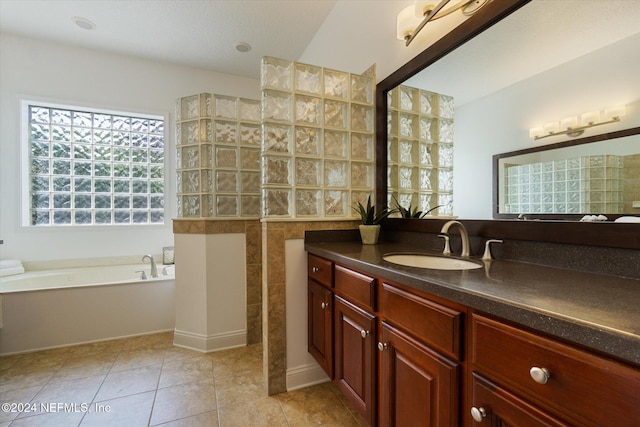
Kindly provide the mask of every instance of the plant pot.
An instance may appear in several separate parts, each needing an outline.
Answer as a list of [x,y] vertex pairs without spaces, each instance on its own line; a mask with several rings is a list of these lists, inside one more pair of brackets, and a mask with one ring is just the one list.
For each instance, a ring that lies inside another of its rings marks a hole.
[[377,243],[379,235],[380,229],[380,224],[372,225],[363,225],[359,225],[361,239],[363,244],[370,244],[372,245]]

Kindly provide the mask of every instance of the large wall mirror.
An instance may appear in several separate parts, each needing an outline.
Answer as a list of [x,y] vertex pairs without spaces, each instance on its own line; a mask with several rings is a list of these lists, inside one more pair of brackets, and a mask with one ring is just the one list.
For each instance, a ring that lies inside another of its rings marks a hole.
[[[388,93],[401,85],[453,97],[455,106],[454,122],[453,205],[452,215],[463,218],[484,219],[517,217],[519,213],[531,214],[533,210],[558,208],[559,212],[543,211],[551,218],[573,219],[592,213],[640,215],[640,208],[634,207],[635,195],[623,196],[599,211],[598,194],[594,194],[594,203],[535,207],[529,202],[508,203],[504,186],[508,180],[502,174],[508,167],[514,175],[518,165],[542,163],[555,157],[561,143],[572,147],[567,160],[592,155],[599,139],[604,146],[612,143],[614,137],[626,146],[607,154],[625,156],[639,153],[640,91],[636,78],[640,73],[640,10],[634,2],[615,0],[605,3],[593,0],[494,0],[380,83],[377,88],[377,162],[376,197],[378,205],[385,205],[389,199],[389,144],[394,144],[395,135],[386,133],[390,108]],[[620,105],[626,105],[626,114],[620,122],[592,128],[579,137],[556,136],[535,141],[529,137],[529,128],[569,116]],[[494,156],[507,153],[534,156],[532,160],[500,158],[500,167],[493,165]],[[437,199],[431,201],[432,206],[439,203]]]

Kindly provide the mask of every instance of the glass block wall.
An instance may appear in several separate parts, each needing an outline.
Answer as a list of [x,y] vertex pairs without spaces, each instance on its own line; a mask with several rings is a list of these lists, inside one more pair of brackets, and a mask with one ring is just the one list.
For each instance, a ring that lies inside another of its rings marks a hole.
[[176,107],[177,126],[177,182],[178,216],[190,218],[213,217],[259,217],[261,204],[260,187],[260,101],[206,93],[180,98]]
[[623,172],[624,156],[597,155],[520,165],[507,165],[504,184],[506,213],[562,213],[581,214],[622,213],[624,208],[624,176]]
[[454,101],[452,97],[407,86],[399,86],[388,92],[388,204],[393,205],[394,196],[404,208],[417,206],[420,211],[426,211],[440,204],[430,215],[448,216],[453,214],[453,161]]
[[286,218],[342,218],[354,216],[350,206],[357,201],[365,201],[370,194],[373,198],[375,179],[374,148],[374,96],[375,82],[373,77],[348,73],[265,56],[261,66],[262,108],[262,176],[263,216]]

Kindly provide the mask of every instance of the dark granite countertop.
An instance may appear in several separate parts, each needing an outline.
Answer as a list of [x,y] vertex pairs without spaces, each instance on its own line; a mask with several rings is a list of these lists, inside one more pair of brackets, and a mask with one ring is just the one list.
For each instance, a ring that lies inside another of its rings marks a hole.
[[[444,271],[400,266],[383,260],[383,255],[394,252],[415,252],[439,255],[439,252],[430,252],[419,245],[408,243],[380,243],[376,245],[363,245],[359,242],[349,241],[318,243],[306,241],[305,248],[308,252],[373,275],[422,290],[426,292],[502,318],[630,362],[640,365],[640,280],[589,273],[506,260],[495,260],[485,263],[483,268],[463,271]],[[479,257],[471,257],[481,263]]]

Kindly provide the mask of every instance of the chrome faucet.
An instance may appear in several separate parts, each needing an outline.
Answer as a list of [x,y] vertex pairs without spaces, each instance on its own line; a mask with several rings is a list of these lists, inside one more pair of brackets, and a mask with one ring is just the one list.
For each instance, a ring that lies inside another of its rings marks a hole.
[[158,277],[157,267],[154,259],[152,255],[148,254],[147,254],[142,257],[143,262],[148,259],[150,260],[151,268],[150,275],[153,279]]
[[458,226],[461,238],[462,244],[461,257],[468,257],[470,252],[470,245],[468,233],[465,227],[461,222],[454,220],[450,220],[444,224],[441,230],[441,234],[448,235],[449,229],[452,226]]

